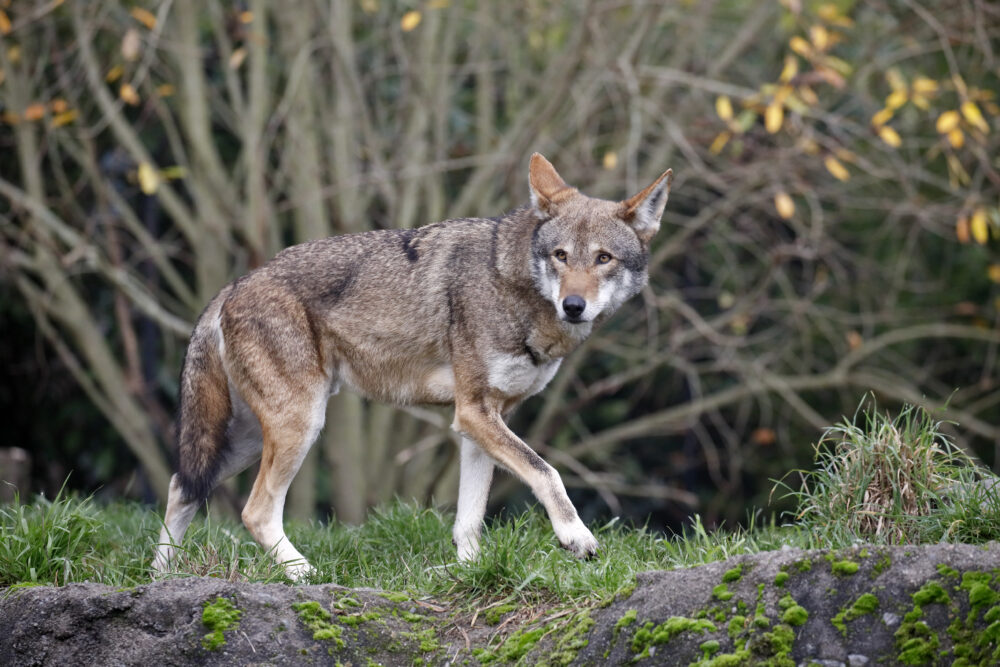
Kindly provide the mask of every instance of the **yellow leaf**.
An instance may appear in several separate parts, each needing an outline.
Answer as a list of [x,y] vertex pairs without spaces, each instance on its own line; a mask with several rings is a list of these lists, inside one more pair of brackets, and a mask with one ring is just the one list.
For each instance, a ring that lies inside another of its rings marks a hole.
[[174,166],[166,167],[160,171],[160,176],[168,180],[183,179],[187,174],[185,166],[175,165]]
[[422,15],[420,11],[412,10],[405,13],[401,19],[400,24],[401,29],[405,32],[411,31],[418,26],[422,19]]
[[56,98],[50,102],[50,109],[55,113],[61,113],[67,110],[68,105],[65,99],[61,98]]
[[929,99],[925,96],[914,92],[911,97],[910,101],[921,110],[928,110],[930,107],[930,103]]
[[964,216],[958,218],[956,225],[956,236],[958,241],[963,244],[967,244],[970,240],[969,220]]
[[816,141],[807,137],[803,137],[799,142],[799,146],[803,152],[809,155],[815,155],[819,153],[820,147]]
[[0,120],[9,125],[13,126],[18,124],[20,120],[19,116],[15,113],[10,111],[5,111],[0,114]]
[[60,127],[70,123],[76,120],[78,116],[78,110],[68,110],[54,116],[51,123],[52,127]]
[[120,87],[119,94],[120,98],[128,104],[134,106],[139,104],[140,99],[132,84],[126,83]]
[[112,83],[121,77],[124,71],[123,67],[120,63],[111,68],[108,72],[105,77],[106,82]]
[[12,25],[7,13],[0,9],[0,34],[5,35],[10,33],[12,29]]
[[9,48],[7,52],[7,58],[12,64],[16,64],[20,62],[21,56],[21,47],[18,45],[14,45]]
[[824,26],[816,24],[810,27],[809,33],[811,41],[819,51],[825,51],[828,47],[830,43],[830,37],[828,32]]
[[780,217],[787,220],[793,217],[795,212],[795,205],[793,199],[784,191],[779,191],[774,198],[774,205]]
[[450,4],[450,0],[431,0],[428,4],[428,8],[433,9],[440,9],[447,8]]
[[960,149],[964,144],[964,134],[962,130],[956,127],[947,133],[947,140],[951,146],[956,149]]
[[724,131],[717,135],[708,149],[713,154],[719,154],[732,136],[730,132]]
[[171,96],[175,93],[175,89],[173,85],[168,83],[159,85],[156,89],[157,95],[160,97],[167,97]]
[[918,77],[913,81],[912,88],[913,92],[923,95],[931,95],[937,92],[938,88],[938,83],[935,81],[926,77]]
[[839,160],[832,156],[827,156],[824,160],[824,164],[827,170],[836,178],[841,181],[847,181],[850,177],[850,173]]
[[154,14],[144,8],[134,7],[130,10],[131,16],[151,30],[155,28],[156,22],[156,18]]
[[895,110],[901,107],[906,103],[908,98],[905,90],[894,90],[886,99],[886,108]]
[[798,61],[793,55],[788,55],[785,57],[783,69],[779,77],[780,82],[786,83],[790,82],[798,73]]
[[893,91],[906,90],[906,82],[897,68],[891,68],[886,73],[886,78],[890,86]]
[[249,24],[253,22],[254,15],[252,11],[242,11],[239,15],[239,19],[242,24]]
[[715,101],[715,106],[717,114],[721,119],[728,122],[733,118],[733,107],[730,98],[724,95],[719,95]]
[[44,117],[45,107],[43,103],[35,103],[28,106],[23,113],[23,118],[27,121],[35,121]]
[[766,107],[765,116],[765,127],[769,133],[777,133],[782,127],[784,114],[782,105],[778,103],[773,102]]
[[893,118],[894,111],[885,107],[874,115],[871,120],[871,124],[877,127],[883,125]]
[[953,110],[948,110],[940,114],[936,122],[936,128],[939,133],[946,134],[950,132],[958,126],[960,119],[958,112]]
[[805,57],[809,57],[812,53],[812,48],[806,40],[799,36],[793,36],[789,42],[789,47],[795,52]]
[[378,10],[378,0],[361,0],[361,7],[364,12],[370,14],[376,13]]
[[985,133],[988,133],[989,127],[982,115],[977,105],[971,101],[964,101],[960,108],[962,115],[970,124]]
[[147,195],[151,195],[155,193],[160,183],[160,178],[154,167],[148,163],[142,161],[138,167],[137,178],[142,192]]
[[989,265],[987,272],[989,277],[992,282],[1000,283],[1000,264],[994,264]]
[[987,217],[985,208],[980,207],[972,214],[969,225],[971,234],[977,243],[982,245],[987,243],[989,236]]
[[836,158],[845,162],[851,163],[855,163],[857,159],[857,155],[851,151],[843,147],[839,147],[833,152]]
[[244,47],[239,47],[232,52],[229,58],[229,67],[234,70],[238,69],[242,64],[247,56],[247,51]]
[[617,167],[618,161],[618,157],[616,151],[607,151],[604,155],[602,159],[602,165],[605,170],[613,170]]
[[894,148],[898,148],[901,144],[901,137],[895,129],[887,125],[879,127],[878,132],[880,138],[887,144]]
[[816,106],[820,103],[818,97],[811,87],[807,85],[798,86],[798,94],[804,103],[810,106]]

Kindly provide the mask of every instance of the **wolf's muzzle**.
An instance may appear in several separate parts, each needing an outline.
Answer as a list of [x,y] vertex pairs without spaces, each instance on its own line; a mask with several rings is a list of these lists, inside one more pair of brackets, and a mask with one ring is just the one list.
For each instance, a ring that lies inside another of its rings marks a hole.
[[572,295],[565,298],[562,304],[563,310],[569,319],[574,320],[579,319],[586,307],[586,301],[581,297],[577,295]]

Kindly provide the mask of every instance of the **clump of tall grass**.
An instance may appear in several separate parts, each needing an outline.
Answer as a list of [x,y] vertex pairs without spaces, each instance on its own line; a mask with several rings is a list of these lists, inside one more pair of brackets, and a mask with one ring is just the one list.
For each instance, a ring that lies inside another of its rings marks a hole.
[[798,499],[797,519],[803,528],[833,543],[864,541],[883,544],[926,543],[944,540],[977,542],[1000,538],[1000,485],[996,476],[949,440],[942,430],[943,422],[935,421],[924,408],[906,405],[895,419],[873,407],[865,411],[862,404],[854,419],[829,428],[817,444],[815,469],[804,473],[801,489],[790,493]]
[[103,523],[98,510],[90,497],[81,500],[67,495],[61,490],[52,501],[40,496],[33,504],[23,504],[17,495],[10,505],[0,505],[0,586],[18,583],[66,583],[73,580],[80,572],[95,565],[95,535]]

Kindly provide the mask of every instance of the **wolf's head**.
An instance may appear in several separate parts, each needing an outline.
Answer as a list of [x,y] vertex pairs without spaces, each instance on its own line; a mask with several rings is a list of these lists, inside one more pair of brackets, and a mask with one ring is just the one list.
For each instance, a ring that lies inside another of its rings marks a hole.
[[588,325],[600,316],[607,317],[627,299],[640,291],[647,281],[647,261],[650,241],[658,230],[672,180],[672,171],[668,170],[646,188],[624,201],[616,202],[587,197],[567,184],[544,157],[535,152],[530,161],[529,174],[532,208],[542,222],[537,228],[532,241],[532,275],[538,291],[553,304],[560,319],[572,325]]

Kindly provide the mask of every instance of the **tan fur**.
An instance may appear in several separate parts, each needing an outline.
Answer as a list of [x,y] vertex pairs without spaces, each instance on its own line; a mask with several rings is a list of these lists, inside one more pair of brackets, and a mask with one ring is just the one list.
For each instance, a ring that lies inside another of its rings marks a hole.
[[[639,195],[618,203],[589,198],[566,184],[547,160],[535,153],[528,168],[533,204],[496,219],[456,219],[416,229],[375,232],[317,240],[287,249],[264,266],[230,284],[209,305],[195,329],[182,375],[179,472],[172,481],[166,517],[154,567],[165,570],[194,510],[216,484],[260,457],[260,469],[242,516],[252,535],[297,577],[309,566],[283,534],[281,515],[287,489],[322,426],[326,398],[343,385],[371,398],[397,403],[455,404],[454,427],[469,439],[463,450],[463,475],[455,537],[461,558],[475,555],[487,488],[494,464],[502,465],[528,484],[549,513],[560,541],[580,557],[592,554],[598,545],[580,520],[555,470],[505,426],[503,416],[549,381],[562,358],[578,346],[591,329],[644,284],[647,249],[665,203],[669,171]],[[589,304],[578,320],[564,311],[565,299],[572,294]],[[465,465],[464,457],[475,455],[475,445],[489,456]],[[605,253],[614,258],[605,264],[595,259]]]

